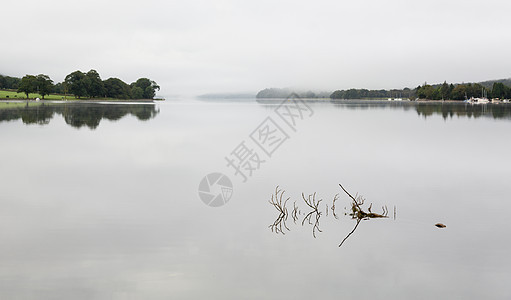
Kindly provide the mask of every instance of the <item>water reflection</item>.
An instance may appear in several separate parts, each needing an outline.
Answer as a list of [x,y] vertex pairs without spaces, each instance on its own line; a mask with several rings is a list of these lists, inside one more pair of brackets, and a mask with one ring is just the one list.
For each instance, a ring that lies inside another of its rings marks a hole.
[[374,218],[388,218],[388,210],[386,206],[382,206],[382,214],[373,213],[371,210],[372,206],[372,202],[368,208],[368,213],[363,210],[362,207],[365,203],[365,199],[360,195],[352,196],[340,183],[339,185],[342,189],[352,200],[351,205],[351,211],[350,215],[352,219],[356,220],[356,224],[352,230],[342,241],[339,245],[340,248],[346,240],[355,232],[359,225],[362,220],[368,220]]
[[[306,206],[306,210],[302,211],[297,205],[296,200],[293,204],[293,209],[291,213],[294,224],[299,218],[299,214],[304,216],[301,222],[302,227],[306,224],[312,226],[312,234],[315,239],[318,232],[323,232],[320,228],[320,220],[324,213],[328,217],[329,210],[333,211],[331,215],[336,219],[339,219],[336,213],[336,201],[340,198],[338,193],[333,198],[330,209],[327,204],[321,206],[322,199],[316,199],[316,192],[307,196],[302,193],[302,199]],[[382,214],[372,212],[372,202],[367,209],[367,212],[362,208],[365,202],[365,198],[357,194],[353,197],[340,183],[339,185],[344,192],[351,200],[351,204],[350,213],[346,212],[343,215],[348,215],[357,222],[354,227],[339,244],[340,248],[344,243],[356,230],[362,220],[366,220],[384,218],[388,218],[388,210],[386,205],[382,207]],[[277,210],[278,215],[274,222],[269,227],[272,232],[285,234],[285,232],[290,230],[286,223],[289,216],[288,210],[286,206],[290,198],[284,198],[285,191],[278,186],[268,202]],[[396,209],[394,206],[394,220],[396,215]]]
[[341,108],[346,108],[354,110],[366,110],[378,108],[398,109],[405,110],[405,111],[414,109],[416,102],[406,101],[392,101],[370,100],[331,100],[330,103],[332,103],[334,107]]
[[415,102],[405,101],[401,102],[375,101],[356,101],[331,100],[335,107],[357,110],[365,110],[379,108],[401,109],[407,111],[415,109],[418,115],[426,118],[435,115],[441,115],[444,119],[451,118],[454,116],[461,117],[475,118],[484,117],[499,119],[511,119],[511,104],[507,103],[490,103],[482,105],[459,102]]
[[112,121],[116,121],[129,114],[134,116],[141,121],[148,120],[155,117],[159,112],[154,103],[134,104],[87,103],[32,103],[27,102],[25,103],[4,103],[0,108],[0,122],[17,120],[21,119],[24,124],[33,124],[44,125],[49,124],[50,120],[56,115],[62,116],[67,124],[73,127],[78,128],[85,126],[91,129],[96,129],[103,118]]
[[417,103],[416,108],[418,115],[426,118],[433,115],[441,115],[444,119],[451,118],[454,116],[472,118],[487,117],[497,119],[511,119],[511,105],[502,103],[498,104],[479,104],[481,105],[465,103]]
[[[340,109],[355,110],[390,109],[408,111],[416,111],[418,115],[426,118],[435,115],[440,115],[445,119],[455,116],[460,117],[476,118],[483,117],[498,119],[511,119],[511,103],[490,103],[482,105],[459,102],[424,102],[402,101],[359,100],[305,100],[308,104],[325,105],[333,106]],[[277,106],[283,104],[282,99],[258,99],[256,103],[270,110],[274,110]]]

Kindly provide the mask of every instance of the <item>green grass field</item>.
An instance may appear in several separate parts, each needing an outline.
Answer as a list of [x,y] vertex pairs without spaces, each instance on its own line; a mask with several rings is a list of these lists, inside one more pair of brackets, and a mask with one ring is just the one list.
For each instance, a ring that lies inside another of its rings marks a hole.
[[[26,94],[22,93],[18,93],[13,90],[0,90],[0,100],[26,100]],[[103,97],[97,98],[93,98],[91,99],[86,97],[79,99],[75,98],[72,94],[67,96],[66,100],[71,101],[87,100],[116,101],[131,101],[134,99],[126,99],[104,98]],[[64,95],[60,94],[51,94],[45,96],[44,100],[64,100]],[[43,100],[41,95],[34,93],[30,93],[28,98],[33,100],[39,98]],[[164,99],[153,99],[156,100],[166,100]],[[143,99],[146,100],[153,100],[151,99]]]
[[[20,100],[26,99],[26,94],[22,93],[17,93],[16,91],[6,90],[0,90],[0,99],[19,100]],[[60,100],[64,99],[64,95],[56,95],[52,94],[50,95],[46,95],[44,99],[47,100]],[[31,93],[28,98],[33,99],[38,98],[42,99],[41,95],[35,93]],[[67,96],[68,99],[74,99],[74,96],[70,95]]]
[[[72,94],[68,94],[65,100],[63,94],[51,94],[45,96],[44,100],[57,100],[78,101],[82,100],[95,101],[117,101],[121,102],[126,101],[164,101],[164,98],[150,99],[120,99],[104,97],[93,98],[89,98],[85,97],[80,99],[76,98]],[[0,100],[26,100],[26,94],[22,93],[18,93],[14,90],[0,90]],[[29,93],[29,100],[34,100],[39,97],[43,101],[42,96],[36,93]]]

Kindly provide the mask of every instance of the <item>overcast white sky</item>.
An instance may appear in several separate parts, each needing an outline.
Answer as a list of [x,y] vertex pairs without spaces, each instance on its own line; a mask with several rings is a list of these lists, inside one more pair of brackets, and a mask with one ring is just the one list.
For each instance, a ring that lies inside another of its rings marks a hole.
[[226,0],[204,1],[200,0],[174,1],[152,0],[139,1],[125,0],[95,0],[81,1],[59,0],[4,0],[1,6],[2,33],[0,51],[0,73],[13,76],[44,73],[59,83],[71,71],[96,69],[104,79],[115,76],[129,83],[140,77],[150,77],[162,86],[161,95],[193,95],[211,92],[255,92],[266,87],[301,87],[305,89],[329,90],[351,88],[391,88],[414,87],[422,83],[477,81],[511,77],[511,18],[511,0],[432,0],[428,1],[404,0],[312,1]]

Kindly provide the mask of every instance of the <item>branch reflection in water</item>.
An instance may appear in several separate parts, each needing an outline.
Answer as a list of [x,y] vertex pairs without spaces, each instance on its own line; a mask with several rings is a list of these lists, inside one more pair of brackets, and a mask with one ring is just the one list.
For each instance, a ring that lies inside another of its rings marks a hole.
[[283,202],[284,191],[277,186],[275,190],[275,194],[272,194],[271,199],[269,202],[279,213],[277,219],[269,227],[273,232],[285,234],[283,227],[289,231],[289,229],[286,225],[286,221],[288,217],[288,212],[286,206],[287,201],[290,199],[288,198]]
[[[291,216],[294,223],[299,219],[298,215],[304,215],[301,224],[303,226],[307,224],[312,226],[312,235],[316,239],[316,232],[323,232],[320,228],[320,220],[323,215],[321,204],[324,199],[316,199],[316,192],[307,196],[302,192],[302,199],[305,204],[306,208],[305,212],[302,212],[296,202],[293,202],[293,208],[291,212]],[[349,214],[345,212],[345,215],[349,215],[356,223],[354,227],[341,242],[339,245],[340,248],[350,236],[355,232],[362,220],[366,220],[384,218],[388,218],[388,211],[387,206],[382,206],[382,214],[372,212],[372,202],[368,207],[366,212],[363,208],[365,200],[362,196],[357,194],[353,196],[340,184],[338,184],[351,201],[351,210]],[[284,230],[291,231],[286,223],[289,214],[286,206],[291,197],[284,198],[285,190],[277,186],[269,202],[277,211],[278,215],[276,219],[269,227],[273,232],[285,234]],[[336,203],[339,199],[339,194],[336,194],[333,198],[331,206],[325,205],[325,211],[327,218],[329,210],[333,211],[331,214],[337,221],[339,218],[336,211]],[[394,220],[396,215],[396,209],[394,206]]]

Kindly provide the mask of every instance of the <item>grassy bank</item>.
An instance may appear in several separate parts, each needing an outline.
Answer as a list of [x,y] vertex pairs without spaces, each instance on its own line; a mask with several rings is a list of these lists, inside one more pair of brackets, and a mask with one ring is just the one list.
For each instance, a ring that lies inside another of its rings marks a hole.
[[[26,94],[17,92],[12,90],[0,90],[0,99],[11,100],[21,100],[26,99]],[[51,94],[50,95],[46,95],[44,99],[47,100],[62,100],[64,99],[64,95]],[[29,95],[29,99],[33,99],[38,98],[42,99],[42,95],[35,93],[30,93]],[[74,96],[70,95],[66,95],[68,99],[74,99]]]
[[[79,99],[74,97],[71,93],[66,96],[62,94],[51,94],[45,96],[44,100],[57,100],[80,101],[154,101],[162,101],[166,100],[162,98],[158,99],[127,99],[105,98],[81,98]],[[0,90],[0,100],[26,100],[26,94],[22,93],[19,93],[14,90]],[[42,101],[42,95],[35,93],[29,93],[29,99],[33,99],[40,98]]]

